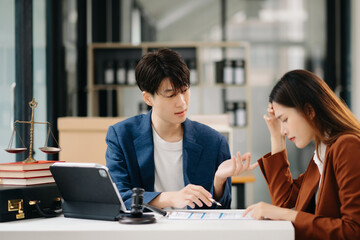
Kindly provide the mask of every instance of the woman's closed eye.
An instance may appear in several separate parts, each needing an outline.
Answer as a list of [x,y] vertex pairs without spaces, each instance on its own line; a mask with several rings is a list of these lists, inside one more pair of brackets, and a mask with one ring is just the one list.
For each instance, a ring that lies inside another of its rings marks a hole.
[[289,118],[284,118],[281,116],[282,117],[278,117],[277,120],[282,123],[287,123],[288,119]]

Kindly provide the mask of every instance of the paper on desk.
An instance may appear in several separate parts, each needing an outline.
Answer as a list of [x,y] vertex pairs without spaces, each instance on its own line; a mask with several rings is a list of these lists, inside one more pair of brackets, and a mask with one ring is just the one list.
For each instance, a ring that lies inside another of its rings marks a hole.
[[248,215],[250,214],[247,214],[244,218],[243,215],[243,211],[223,211],[225,212],[217,211],[213,211],[209,210],[211,211],[173,211],[169,212],[168,217],[168,219],[173,220],[249,220],[254,219]]

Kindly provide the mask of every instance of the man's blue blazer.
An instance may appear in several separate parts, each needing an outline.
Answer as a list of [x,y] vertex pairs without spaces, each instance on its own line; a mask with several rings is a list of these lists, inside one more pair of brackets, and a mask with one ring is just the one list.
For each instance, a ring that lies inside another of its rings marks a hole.
[[[109,127],[106,138],[107,147],[106,156],[106,164],[113,179],[127,208],[130,209],[131,203],[132,188],[137,187],[145,188],[144,202],[148,203],[161,193],[159,192],[154,192],[155,171],[154,160],[154,149],[151,118],[151,110],[146,114],[138,115],[125,120]],[[183,124],[184,129],[183,142],[183,175],[185,186],[189,184],[200,185],[213,194],[213,184],[215,173],[218,167],[223,161],[231,158],[228,142],[225,137],[213,129],[203,124],[187,119]],[[219,200],[223,208],[230,208],[231,200],[231,180],[229,177],[225,184],[223,196]],[[216,208],[215,203],[212,208]],[[204,204],[204,208],[208,208]]]

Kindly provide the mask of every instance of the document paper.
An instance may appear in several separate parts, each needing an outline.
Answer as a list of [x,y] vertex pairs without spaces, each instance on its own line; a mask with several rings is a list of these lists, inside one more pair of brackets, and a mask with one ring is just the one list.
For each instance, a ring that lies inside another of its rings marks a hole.
[[245,211],[213,211],[209,210],[211,211],[173,211],[169,212],[168,217],[168,219],[173,220],[249,220],[254,219],[248,215],[250,214],[247,214],[244,218],[243,216],[243,212]]

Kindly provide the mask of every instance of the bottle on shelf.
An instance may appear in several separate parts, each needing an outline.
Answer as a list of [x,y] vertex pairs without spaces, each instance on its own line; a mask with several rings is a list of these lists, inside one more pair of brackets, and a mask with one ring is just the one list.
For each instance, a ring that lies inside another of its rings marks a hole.
[[234,83],[234,72],[233,65],[231,60],[226,60],[224,61],[223,70],[223,83],[228,84],[230,84],[229,85]]
[[238,102],[237,102],[235,111],[236,117],[236,126],[243,127],[245,127],[247,122],[246,119],[247,119],[246,112],[246,102],[244,101],[240,101]]
[[127,77],[127,84],[130,85],[136,85],[135,72],[135,70],[137,62],[133,60],[132,60],[128,62]]
[[236,124],[235,113],[235,104],[234,102],[226,101],[225,104],[225,108],[224,112],[229,115],[229,123],[232,127],[233,126]]
[[234,82],[234,71],[233,64],[231,60],[223,60],[215,63],[216,71],[216,81],[217,83],[228,84],[233,84]]
[[107,60],[105,64],[104,73],[104,83],[107,84],[114,84],[114,62],[111,60]]
[[224,112],[229,115],[229,121],[231,126],[241,127],[245,127],[247,123],[246,106],[246,101],[226,101],[225,104],[225,110]]
[[117,61],[116,79],[117,84],[121,85],[125,85],[126,83],[126,73],[125,62],[123,61]]
[[246,61],[238,59],[240,60],[236,60],[233,62],[234,66],[234,83],[237,85],[241,85],[245,84],[245,62]]
[[198,75],[196,65],[196,60],[194,59],[190,60],[188,60],[187,63],[190,73],[190,83],[191,85],[195,85],[198,84]]
[[227,59],[217,62],[216,63],[216,82],[219,83],[223,83],[229,85],[235,84],[238,85],[244,85],[245,83],[245,62],[243,59],[233,60]]

